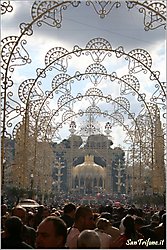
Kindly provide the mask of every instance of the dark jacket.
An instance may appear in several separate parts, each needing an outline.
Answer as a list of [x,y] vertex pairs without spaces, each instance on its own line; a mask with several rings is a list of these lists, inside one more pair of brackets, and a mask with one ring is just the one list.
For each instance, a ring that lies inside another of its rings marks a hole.
[[6,238],[2,238],[1,243],[1,249],[32,249],[32,247],[26,243],[18,239],[12,238],[13,237],[10,237]]

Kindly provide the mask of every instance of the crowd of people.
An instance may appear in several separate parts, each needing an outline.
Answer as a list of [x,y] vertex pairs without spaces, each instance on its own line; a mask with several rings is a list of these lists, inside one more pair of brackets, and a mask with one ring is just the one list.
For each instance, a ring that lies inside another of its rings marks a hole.
[[1,249],[24,249],[28,248],[41,249],[59,249],[63,248],[72,249],[126,249],[132,248],[145,249],[166,249],[166,212],[165,207],[160,209],[147,206],[143,208],[139,208],[134,205],[127,205],[114,206],[113,204],[96,206],[76,204],[73,200],[63,205],[55,207],[42,204],[35,208],[24,208],[16,203],[11,209],[5,204],[1,204]]

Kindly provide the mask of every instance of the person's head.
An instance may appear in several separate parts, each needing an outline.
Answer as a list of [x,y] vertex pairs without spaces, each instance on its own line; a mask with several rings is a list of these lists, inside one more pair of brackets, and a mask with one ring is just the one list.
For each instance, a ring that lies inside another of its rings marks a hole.
[[23,223],[21,219],[15,216],[12,216],[6,220],[5,223],[5,233],[7,237],[9,237],[17,239],[21,239],[23,230]]
[[163,214],[167,213],[166,212],[163,208],[162,210],[160,210],[158,214],[160,219],[160,222],[162,222],[162,218]]
[[99,229],[104,231],[107,230],[110,225],[110,224],[109,220],[108,220],[104,218],[99,218],[96,224],[96,227]]
[[111,223],[112,219],[112,214],[108,212],[102,212],[100,216],[100,218],[104,218],[110,221]]
[[137,232],[144,224],[144,222],[142,218],[140,217],[136,217],[134,221],[135,223],[135,228]]
[[44,206],[42,205],[40,205],[37,210],[37,212],[38,214],[43,215],[44,210]]
[[100,214],[96,212],[95,213],[94,211],[93,216],[95,223],[95,225],[100,216]]
[[162,216],[162,222],[164,227],[166,228],[166,214],[165,212]]
[[1,229],[2,231],[5,227],[5,223],[8,218],[8,217],[4,215],[2,216],[1,217]]
[[124,232],[127,237],[131,237],[132,235],[136,235],[135,234],[136,229],[135,231],[135,225],[133,217],[130,215],[129,215],[125,217],[123,221],[123,225],[125,228],[125,232]]
[[132,206],[132,207],[128,209],[127,214],[132,216],[136,214],[136,210],[134,206]]
[[45,218],[49,216],[50,215],[50,211],[48,207],[46,206],[45,205],[42,216],[44,217],[42,218]]
[[52,214],[56,216],[60,217],[62,212],[61,210],[57,210],[56,208],[52,208],[50,216],[51,214],[52,216]]
[[82,231],[78,237],[77,242],[77,248],[80,249],[100,249],[101,244],[100,239],[98,233],[97,233],[93,230],[86,230]]
[[2,204],[1,207],[1,216],[5,215],[8,209],[8,206],[6,204]]
[[153,225],[154,223],[156,227],[156,224],[158,227],[160,220],[159,215],[155,213],[155,215],[154,213],[151,218],[151,222]]
[[36,246],[36,248],[41,249],[60,248],[64,248],[66,242],[67,234],[67,229],[66,225],[64,221],[58,217],[54,216],[49,216],[43,220],[39,225],[37,229]]
[[26,221],[27,213],[26,209],[21,206],[17,205],[19,206],[14,207],[12,210],[12,215],[15,216],[19,217],[25,225]]
[[67,205],[66,203],[63,209],[64,214],[66,214],[73,218],[74,218],[75,214],[76,208],[75,204],[71,203],[68,203]]
[[75,225],[79,230],[80,232],[86,229],[94,229],[95,227],[95,222],[93,217],[93,213],[91,209],[92,208],[90,208],[86,206],[81,206],[76,209],[75,218]]
[[27,214],[27,225],[31,227],[33,227],[34,226],[35,214],[31,211],[30,210]]

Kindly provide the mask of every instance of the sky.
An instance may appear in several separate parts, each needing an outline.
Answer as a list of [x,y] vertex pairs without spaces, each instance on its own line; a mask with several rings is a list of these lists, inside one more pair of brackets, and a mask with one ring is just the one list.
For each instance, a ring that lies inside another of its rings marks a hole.
[[[23,65],[15,68],[11,75],[14,82],[13,91],[14,98],[24,107],[24,104],[20,102],[18,95],[18,90],[21,83],[27,79],[31,79],[36,78],[36,72],[37,68],[44,68],[45,64],[45,57],[48,51],[55,47],[62,47],[71,52],[73,48],[77,44],[80,48],[84,48],[91,39],[100,37],[108,41],[113,49],[122,46],[127,53],[134,49],[144,49],[151,55],[152,61],[152,69],[155,71],[160,71],[160,77],[161,81],[166,81],[166,31],[162,26],[154,30],[144,31],[143,14],[139,12],[139,7],[135,6],[132,10],[127,10],[126,1],[119,1],[122,6],[118,8],[114,7],[104,18],[100,18],[93,8],[93,5],[87,6],[86,1],[82,1],[78,7],[69,6],[63,12],[61,28],[52,27],[44,23],[39,27],[35,23],[33,26],[33,35],[25,37],[27,42],[24,46],[26,50],[29,54],[31,59],[31,64]],[[10,1],[13,8],[13,12],[8,12],[1,17],[1,38],[13,35],[19,36],[20,32],[19,27],[20,23],[29,23],[32,21],[31,10],[34,1],[27,1],[22,0],[18,1]],[[117,75],[120,77],[127,73],[127,61],[119,60],[114,55],[105,58],[104,64],[108,72],[117,72]],[[67,73],[72,76],[76,71],[85,72],[86,68],[93,62],[90,57],[83,56],[82,58],[73,57],[70,61],[70,65]],[[140,80],[140,93],[145,93],[147,97],[148,102],[155,91],[155,82],[151,83],[147,74],[136,73],[136,77]],[[102,90],[104,95],[110,94],[113,99],[117,98],[120,94],[118,84],[112,83],[107,79],[103,79],[97,88]],[[114,143],[114,147],[119,146],[126,147],[124,140],[126,136],[125,131],[117,124],[112,127],[111,138]],[[82,81],[75,82],[72,86],[73,95],[79,93],[86,93],[87,89],[94,87],[89,78]],[[136,95],[131,94],[123,97],[128,98],[130,105],[130,112],[138,114],[141,108],[141,103],[138,103]],[[39,87],[44,91],[51,88],[51,83],[55,72],[49,72],[45,79],[40,79],[43,84]],[[114,104],[99,101],[99,105],[103,110],[114,111]],[[74,105],[74,110],[82,109],[87,106],[89,101],[84,99]],[[69,136],[68,123],[59,132],[61,139]],[[97,117],[97,121],[103,129],[107,120],[101,117]],[[56,107],[57,100],[50,100],[50,108],[52,109]],[[78,131],[84,122],[85,116],[81,123],[76,119]],[[20,117],[12,119],[13,126],[19,121]],[[125,124],[130,124],[127,115],[125,115]],[[15,116],[13,111],[10,117]],[[20,53],[25,53],[23,48]],[[100,6],[96,2],[96,7]],[[109,4],[106,8],[109,9]],[[58,118],[56,116],[56,123]]]

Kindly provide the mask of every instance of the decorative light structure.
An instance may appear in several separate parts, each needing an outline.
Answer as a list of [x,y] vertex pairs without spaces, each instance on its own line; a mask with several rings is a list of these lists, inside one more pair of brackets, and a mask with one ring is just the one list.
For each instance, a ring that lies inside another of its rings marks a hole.
[[76,130],[76,124],[73,120],[70,125],[69,131],[71,132],[71,135],[75,135],[74,134]]
[[109,137],[109,136],[111,132],[112,126],[110,122],[107,122],[105,126],[105,130],[104,131],[108,137]]
[[57,186],[57,192],[60,192],[61,190],[61,185],[62,181],[61,178],[63,174],[62,174],[61,170],[65,167],[62,161],[61,162],[61,158],[58,158],[58,159],[55,164],[55,168],[57,169],[57,174],[56,172],[57,180],[55,182]]
[[[129,128],[128,125],[124,126],[123,110],[133,120],[135,127],[134,137],[141,139],[142,125],[136,121],[135,116],[130,109],[130,105],[123,95],[130,94],[136,95],[139,102],[147,109],[152,131],[153,126],[152,119],[153,114],[146,98],[145,93],[140,93],[140,84],[135,74],[140,72],[149,74],[148,80],[154,81],[155,88],[149,101],[153,104],[157,103],[161,105],[161,111],[166,110],[166,84],[160,78],[160,72],[152,68],[152,59],[148,52],[142,49],[134,49],[129,52],[124,51],[124,47],[120,46],[114,49],[108,41],[102,38],[94,38],[89,41],[83,49],[76,44],[71,52],[61,47],[51,48],[45,56],[45,65],[44,69],[36,68],[37,75],[35,79],[28,79],[21,83],[18,89],[18,100],[13,93],[14,83],[13,73],[17,67],[25,66],[31,63],[30,55],[26,48],[26,38],[33,35],[34,23],[40,27],[44,24],[59,28],[61,27],[62,18],[62,14],[65,10],[69,9],[68,6],[79,7],[85,1],[64,1],[57,3],[57,1],[35,1],[32,6],[31,12],[32,18],[29,23],[20,23],[20,36],[13,35],[3,38],[1,45],[2,65],[2,128],[1,132],[2,138],[1,144],[2,182],[4,182],[4,166],[3,162],[5,157],[5,137],[15,137],[20,124],[24,125],[22,138],[26,150],[29,146],[25,138],[34,136],[36,143],[33,150],[34,154],[35,162],[37,157],[37,140],[42,141],[44,137],[48,132],[56,123],[55,131],[59,130],[65,120],[66,113],[73,115],[81,115],[85,112],[80,111],[76,114],[69,105],[70,101],[77,100],[82,100],[85,96],[92,97],[95,105],[93,112],[97,114],[97,100],[104,98],[108,102],[113,101],[118,105],[117,112],[103,115],[109,115],[121,123],[128,132]],[[125,1],[129,10],[137,6],[139,7],[139,12],[144,14],[144,22],[145,30],[153,30],[161,26],[166,27],[166,1],[138,1]],[[89,89],[85,94],[78,94],[75,98],[67,88],[70,83],[70,79],[80,81],[84,75],[88,77],[93,85],[97,86],[104,78],[113,82],[118,82],[120,85],[120,94],[123,96],[113,99],[110,94],[105,97],[101,91],[94,88]],[[112,55],[114,53],[117,59],[124,59],[129,62],[126,76],[119,77],[116,72],[112,72],[104,67],[102,64],[105,58]],[[92,59],[92,64],[88,66],[84,73],[77,71],[73,76],[69,76],[66,72],[68,71],[69,61],[73,56],[90,56]],[[110,1],[86,1],[87,6],[92,5],[97,13],[102,18],[109,14],[113,7],[119,8],[123,3]],[[42,80],[57,66],[59,66],[60,74],[56,75],[52,82],[51,91],[42,90]],[[52,110],[48,108],[49,102],[53,97],[53,93],[57,93],[58,89],[57,82],[59,82],[59,87],[66,90],[59,99],[57,110]],[[4,8],[3,14],[12,11],[10,4],[3,4],[7,1],[1,1],[1,10]],[[60,104],[63,115],[62,122],[57,123],[55,121],[60,113]],[[19,116],[24,119],[25,123],[20,121],[17,125],[15,123]],[[88,126],[87,131],[96,132],[94,127]],[[7,130],[14,127],[12,136]],[[44,124],[44,117],[49,117]],[[101,114],[101,110],[98,110],[98,114]],[[165,155],[163,149],[161,154]],[[167,114],[162,114],[163,118]],[[36,124],[35,129],[32,124]],[[25,157],[29,158],[28,153]],[[76,131],[72,130],[72,133]]]
[[30,184],[31,196],[33,199],[33,190],[34,178],[34,174],[32,172],[30,175]]
[[121,160],[119,159],[118,163],[118,167],[116,169],[118,172],[117,176],[116,174],[117,180],[117,189],[118,187],[117,191],[118,189],[118,194],[122,193],[121,192],[121,186],[123,186],[122,180],[123,176],[121,172],[124,170],[124,167],[121,166]]

